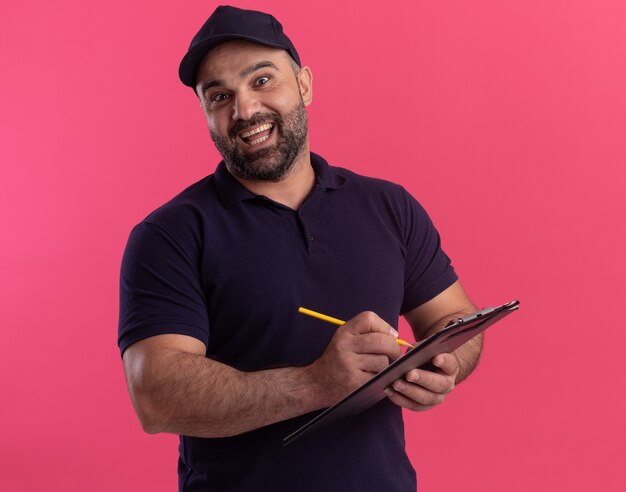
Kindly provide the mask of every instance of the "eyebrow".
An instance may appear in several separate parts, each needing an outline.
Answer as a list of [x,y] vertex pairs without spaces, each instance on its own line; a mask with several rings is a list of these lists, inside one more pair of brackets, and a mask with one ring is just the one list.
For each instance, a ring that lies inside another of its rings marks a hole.
[[[247,67],[239,73],[239,78],[243,78],[258,70],[262,68],[272,68],[275,70],[279,71],[279,68],[275,64],[268,60],[266,60]],[[209,80],[202,83],[201,88],[201,93],[205,93],[209,89],[213,87],[225,85],[225,81],[221,80]]]
[[249,75],[259,69],[269,67],[279,71],[278,67],[273,63],[270,61],[263,61],[251,66],[250,66],[243,70],[240,74],[240,78],[244,78],[245,76]]

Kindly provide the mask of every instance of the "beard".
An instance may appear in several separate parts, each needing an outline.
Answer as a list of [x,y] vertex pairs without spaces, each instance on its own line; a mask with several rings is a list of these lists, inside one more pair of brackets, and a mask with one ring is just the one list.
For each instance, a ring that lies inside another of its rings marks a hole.
[[[210,130],[211,137],[217,149],[221,154],[227,168],[233,175],[239,178],[251,181],[267,181],[276,182],[286,177],[293,168],[299,156],[304,151],[308,132],[308,123],[306,109],[301,98],[294,109],[285,114],[284,118],[276,113],[257,113],[248,120],[239,120],[229,131],[227,137]],[[274,123],[272,133],[277,131],[276,142],[273,146],[260,149],[253,152],[244,152],[241,147],[245,145],[237,135],[246,128],[269,122]]]

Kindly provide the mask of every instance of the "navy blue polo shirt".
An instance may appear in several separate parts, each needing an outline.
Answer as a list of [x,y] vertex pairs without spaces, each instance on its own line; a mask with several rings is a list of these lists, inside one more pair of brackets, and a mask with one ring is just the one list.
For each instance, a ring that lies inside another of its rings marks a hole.
[[[440,246],[439,236],[422,206],[400,186],[329,165],[318,155],[310,154],[316,177],[316,184],[298,211],[246,190],[220,162],[215,173],[194,184],[144,219],[131,233],[122,261],[119,336],[121,352],[136,341],[159,334],[176,333],[195,337],[207,345],[207,356],[245,371],[309,364],[322,354],[335,329],[330,325],[297,313],[301,305],[346,320],[363,311],[373,311],[397,328],[398,316],[435,297],[458,279]],[[401,409],[385,399],[370,409],[316,431],[283,448],[280,441],[312,417],[313,413],[232,437],[211,439],[180,436],[179,481],[181,490],[388,491],[416,490],[415,473],[406,455]]]

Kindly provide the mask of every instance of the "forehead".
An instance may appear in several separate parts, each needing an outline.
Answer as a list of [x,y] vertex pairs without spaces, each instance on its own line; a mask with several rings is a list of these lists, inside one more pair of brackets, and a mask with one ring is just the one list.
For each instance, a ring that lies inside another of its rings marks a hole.
[[196,82],[199,83],[208,79],[223,79],[231,77],[235,75],[252,64],[265,60],[270,61],[276,65],[279,69],[290,65],[289,54],[284,50],[242,40],[233,40],[221,44],[210,50],[204,58],[199,66],[196,77]]

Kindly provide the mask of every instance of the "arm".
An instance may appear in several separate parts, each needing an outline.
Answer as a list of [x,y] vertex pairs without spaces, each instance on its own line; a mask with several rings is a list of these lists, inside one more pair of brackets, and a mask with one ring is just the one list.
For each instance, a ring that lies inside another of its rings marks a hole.
[[130,346],[123,355],[125,373],[132,400],[143,427],[147,433],[168,432],[200,437],[225,437],[241,433],[329,406],[388,365],[389,358],[396,359],[400,354],[400,349],[393,339],[398,335],[389,325],[372,313],[361,313],[337,330],[321,357],[308,366],[281,368],[247,373],[205,357],[206,346],[196,339],[182,335],[160,335],[145,339]]
[[[411,327],[416,340],[422,340],[444,328],[449,321],[474,313],[478,308],[471,302],[460,283],[457,281],[434,298],[404,315],[405,318]],[[478,362],[482,347],[482,333],[469,341],[453,352],[459,362],[459,369],[455,382],[458,383],[465,379],[472,371]]]
[[[438,354],[432,362],[437,371],[418,369],[408,372],[404,379],[396,382],[388,391],[389,398],[398,405],[413,410],[426,410],[443,402],[446,395],[452,391],[456,385],[466,378],[476,366],[482,349],[482,333],[449,354]],[[421,340],[442,329],[449,321],[475,312],[477,308],[469,299],[459,282],[457,281],[434,298],[404,315],[412,329],[416,340]]]

